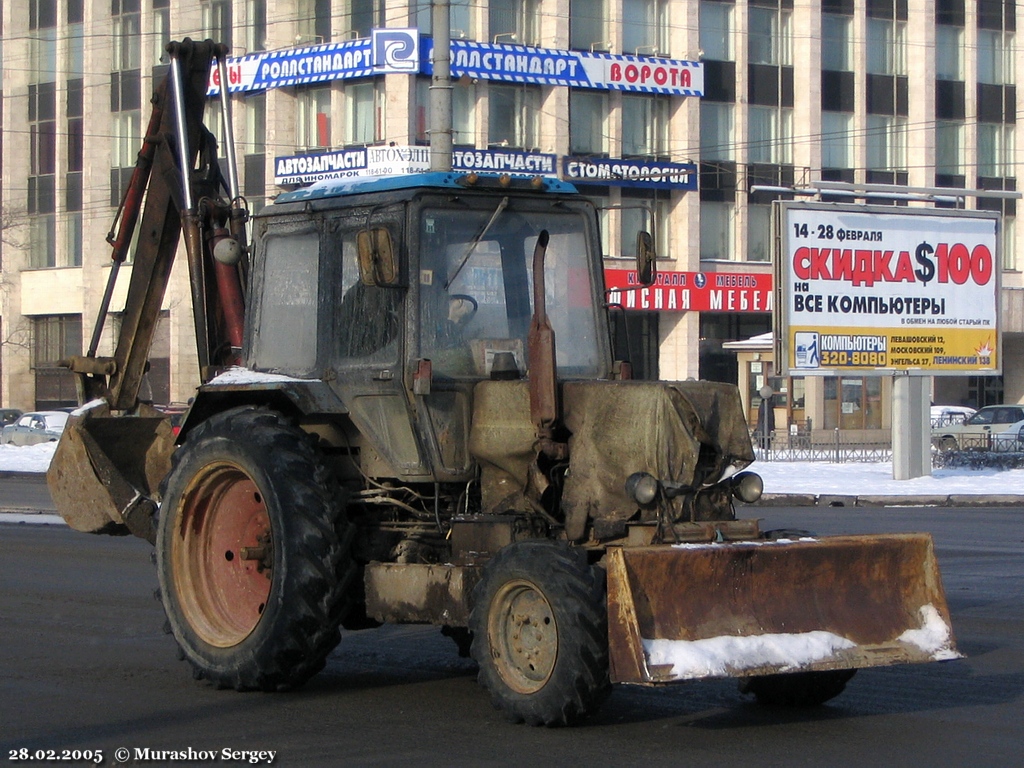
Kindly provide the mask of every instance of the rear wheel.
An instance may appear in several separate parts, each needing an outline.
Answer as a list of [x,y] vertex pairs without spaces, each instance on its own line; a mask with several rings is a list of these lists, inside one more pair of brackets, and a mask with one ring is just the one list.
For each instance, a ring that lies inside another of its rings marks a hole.
[[607,626],[603,572],[588,565],[584,553],[545,540],[514,543],[501,551],[486,567],[482,581],[475,590],[470,625],[473,634],[472,653],[480,668],[478,681],[490,691],[494,705],[514,721],[547,726],[572,725],[596,711],[610,691],[608,667]]
[[807,707],[819,706],[842,693],[847,683],[854,676],[856,669],[813,671],[746,678],[740,681],[739,688],[741,693],[753,695],[759,704],[768,706]]
[[944,451],[954,451],[958,450],[958,442],[953,436],[943,436],[940,441],[940,449]]
[[163,495],[157,538],[157,565],[162,597],[171,630],[196,675],[218,685],[240,689],[278,690],[299,685],[323,667],[326,657],[340,639],[338,627],[346,607],[354,567],[348,551],[350,531],[339,492],[305,434],[271,411],[246,408],[219,414],[195,429],[178,452]]

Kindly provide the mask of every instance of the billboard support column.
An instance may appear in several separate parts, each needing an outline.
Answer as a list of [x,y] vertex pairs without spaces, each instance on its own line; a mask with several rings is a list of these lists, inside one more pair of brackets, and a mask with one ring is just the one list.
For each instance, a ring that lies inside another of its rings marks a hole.
[[892,398],[892,427],[893,479],[904,480],[931,475],[930,434],[930,376],[898,374],[893,377]]

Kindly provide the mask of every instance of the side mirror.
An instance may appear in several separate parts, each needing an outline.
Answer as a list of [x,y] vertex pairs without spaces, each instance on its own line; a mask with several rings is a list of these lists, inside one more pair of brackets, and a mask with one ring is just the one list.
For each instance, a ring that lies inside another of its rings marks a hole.
[[653,239],[650,233],[646,231],[639,231],[637,235],[636,260],[636,270],[639,283],[644,286],[652,286],[656,279],[656,253]]
[[357,234],[357,248],[361,282],[366,285],[381,286],[392,286],[398,283],[398,266],[390,233],[386,228],[361,229]]

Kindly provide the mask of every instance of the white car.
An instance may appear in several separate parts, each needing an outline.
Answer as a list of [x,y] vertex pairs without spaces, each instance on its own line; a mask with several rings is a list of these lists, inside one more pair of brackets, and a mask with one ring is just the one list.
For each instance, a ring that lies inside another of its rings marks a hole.
[[961,423],[977,412],[977,409],[968,406],[946,405],[932,405],[930,409],[930,420],[932,428],[941,427],[948,425]]
[[982,408],[961,423],[943,424],[932,427],[932,442],[942,450],[967,450],[1024,451],[1024,405],[1016,404],[987,406]]
[[26,412],[14,422],[4,427],[0,433],[0,444],[22,446],[59,440],[69,416],[66,412],[54,411]]

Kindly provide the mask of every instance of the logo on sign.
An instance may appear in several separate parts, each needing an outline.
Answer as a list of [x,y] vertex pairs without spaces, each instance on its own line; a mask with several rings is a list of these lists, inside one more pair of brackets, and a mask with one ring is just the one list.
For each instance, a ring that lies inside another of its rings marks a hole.
[[419,51],[419,31],[415,28],[393,29],[372,29],[372,44],[374,69],[379,72],[390,73],[410,73],[418,71],[420,62]]
[[694,285],[698,288],[704,288],[707,283],[707,276],[703,273],[697,273],[694,278]]

